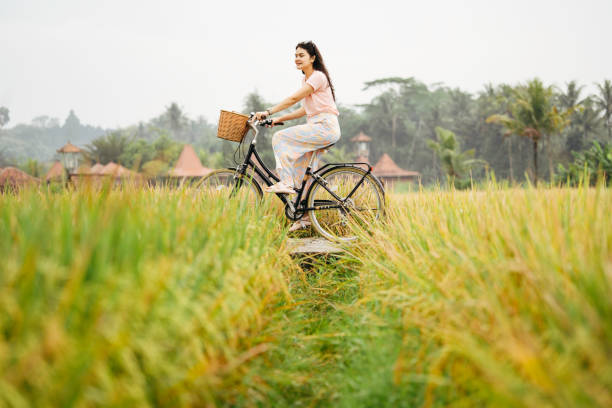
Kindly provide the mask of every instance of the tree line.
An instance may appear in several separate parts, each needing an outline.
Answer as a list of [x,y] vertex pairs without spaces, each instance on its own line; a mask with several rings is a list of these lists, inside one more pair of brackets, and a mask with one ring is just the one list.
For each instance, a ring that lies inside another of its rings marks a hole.
[[[425,184],[448,178],[461,185],[468,179],[479,179],[492,171],[497,178],[515,182],[559,179],[563,177],[573,177],[580,172],[578,166],[587,164],[596,170],[607,156],[596,153],[584,155],[590,151],[598,152],[596,145],[605,153],[612,142],[612,85],[610,79],[596,84],[596,94],[585,94],[584,86],[572,80],[561,87],[544,84],[539,78],[518,84],[485,85],[482,90],[474,94],[440,84],[428,85],[414,78],[392,77],[366,82],[363,90],[377,90],[376,94],[366,105],[339,105],[342,136],[328,161],[347,161],[353,159],[354,146],[349,140],[361,131],[372,137],[370,159],[373,164],[385,152],[402,168],[420,172]],[[204,165],[213,168],[232,165],[236,154],[236,145],[216,138],[216,126],[201,117],[194,120],[187,117],[177,103],[171,103],[162,114],[146,122],[116,130],[95,130],[104,133],[86,142],[87,157],[93,162],[116,161],[129,168],[151,174],[161,174],[173,165],[184,143],[193,144]],[[271,104],[255,91],[245,96],[242,109],[244,113],[262,110]],[[274,166],[270,140],[275,129],[262,129],[260,152],[267,164]],[[57,129],[60,125],[39,117],[30,127]],[[62,128],[81,126],[72,111]],[[28,126],[21,125],[8,131],[14,139],[17,128],[21,127],[21,135]],[[0,111],[0,117],[5,125],[8,119],[8,111]],[[8,137],[6,129],[0,139]]]
[[[386,152],[404,169],[420,171],[426,184],[449,175],[449,159],[440,148],[449,141],[447,130],[453,134],[453,156],[463,163],[468,162],[470,166],[455,166],[469,168],[477,165],[472,174],[476,178],[481,177],[488,171],[494,171],[497,177],[520,182],[528,176],[535,181],[538,177],[553,181],[560,166],[567,166],[574,161],[574,154],[590,147],[594,141],[604,144],[612,142],[612,83],[608,79],[597,85],[598,94],[585,95],[583,86],[572,80],[561,88],[545,84],[538,79],[515,85],[487,85],[475,95],[441,85],[429,86],[413,78],[386,78],[365,83],[364,89],[376,88],[380,91],[369,103],[353,108],[341,109],[340,123],[343,135],[351,136],[362,130],[374,139],[372,146],[374,159]],[[344,137],[339,144],[347,146],[350,138]],[[540,166],[537,157],[544,157],[546,165]],[[467,151],[469,157],[461,157]]]

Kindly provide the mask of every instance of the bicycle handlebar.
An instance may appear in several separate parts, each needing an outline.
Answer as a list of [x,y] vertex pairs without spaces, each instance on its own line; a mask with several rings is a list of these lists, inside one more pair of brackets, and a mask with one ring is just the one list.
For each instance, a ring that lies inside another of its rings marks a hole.
[[[255,115],[252,111],[249,117],[249,122],[250,122],[255,126],[272,126],[273,124],[273,119],[270,118],[258,121],[253,121],[253,119]],[[277,126],[280,126],[284,125],[284,122],[278,122],[273,125]]]
[[[262,121],[259,121],[258,125],[261,126],[268,126],[273,125],[273,119],[269,118]],[[274,124],[275,126],[278,125],[280,126],[284,125],[284,122],[278,122]]]

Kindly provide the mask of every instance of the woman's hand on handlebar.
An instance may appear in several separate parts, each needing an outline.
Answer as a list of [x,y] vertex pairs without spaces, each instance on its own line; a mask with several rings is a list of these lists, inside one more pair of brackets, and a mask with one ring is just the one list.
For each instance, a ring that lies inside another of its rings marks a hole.
[[269,115],[269,112],[267,111],[263,111],[261,112],[256,112],[255,115],[255,119],[259,121],[266,119]]
[[279,125],[283,125],[284,123],[275,118],[276,119],[272,119],[270,124],[265,124],[267,125],[265,126],[270,128]]

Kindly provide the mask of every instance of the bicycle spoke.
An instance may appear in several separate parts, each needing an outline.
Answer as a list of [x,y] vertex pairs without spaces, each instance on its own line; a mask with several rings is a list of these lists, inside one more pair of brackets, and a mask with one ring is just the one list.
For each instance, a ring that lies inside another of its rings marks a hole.
[[207,196],[217,199],[223,199],[227,200],[228,198],[240,200],[248,204],[256,204],[261,199],[261,192],[253,179],[247,176],[237,175],[234,170],[227,169],[225,170],[218,170],[205,177],[198,183],[197,187],[198,191]]
[[[323,188],[320,184],[314,185],[308,203],[313,203],[315,207],[323,207],[323,209],[318,209],[311,212],[315,228],[321,232],[324,236],[339,239],[354,239],[354,228],[365,228],[379,217],[383,202],[378,188],[371,177],[364,177],[364,172],[350,168],[341,168],[337,171],[333,171],[324,177],[327,188]],[[325,208],[335,204],[340,208]],[[342,201],[338,200],[334,195],[341,197]]]

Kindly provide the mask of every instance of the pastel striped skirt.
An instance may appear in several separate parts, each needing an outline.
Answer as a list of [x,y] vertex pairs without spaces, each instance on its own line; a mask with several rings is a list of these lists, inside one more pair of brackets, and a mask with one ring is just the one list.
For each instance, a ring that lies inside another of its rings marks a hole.
[[282,182],[289,186],[300,187],[308,164],[312,161],[312,169],[316,169],[318,165],[318,154],[313,157],[315,151],[338,141],[341,135],[337,115],[330,113],[321,113],[309,117],[306,124],[294,126],[278,131],[273,135],[272,144],[276,161],[276,168]]

